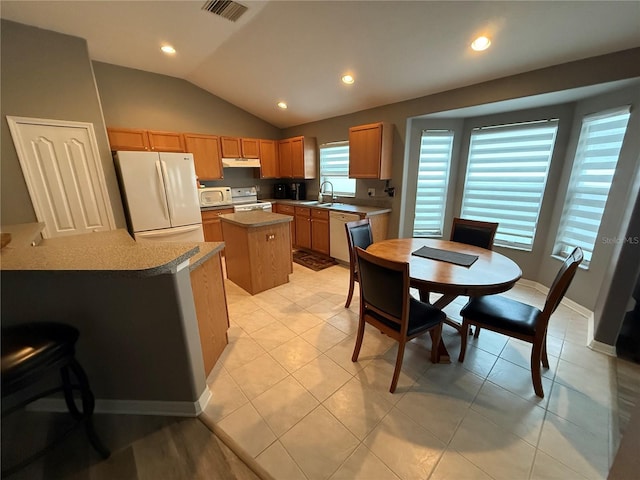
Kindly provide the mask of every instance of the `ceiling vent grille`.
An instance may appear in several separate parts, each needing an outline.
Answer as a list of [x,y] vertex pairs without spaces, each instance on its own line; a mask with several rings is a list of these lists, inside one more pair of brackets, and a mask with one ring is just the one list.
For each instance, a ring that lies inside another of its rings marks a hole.
[[247,11],[248,7],[245,6],[237,2],[228,0],[209,0],[203,5],[202,10],[205,10],[229,20],[235,22]]

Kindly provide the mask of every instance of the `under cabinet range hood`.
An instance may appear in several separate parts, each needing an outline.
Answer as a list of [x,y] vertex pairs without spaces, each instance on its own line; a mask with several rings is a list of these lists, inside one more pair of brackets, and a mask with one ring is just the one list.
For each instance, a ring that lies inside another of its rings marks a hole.
[[222,158],[222,163],[223,167],[236,168],[241,167],[248,168],[246,167],[253,168],[260,167],[260,160],[256,158]]

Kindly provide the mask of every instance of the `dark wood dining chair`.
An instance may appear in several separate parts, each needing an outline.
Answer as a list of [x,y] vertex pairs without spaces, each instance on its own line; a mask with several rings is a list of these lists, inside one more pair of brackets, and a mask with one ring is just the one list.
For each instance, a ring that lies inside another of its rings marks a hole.
[[347,299],[344,307],[349,309],[354,291],[354,285],[358,280],[357,260],[355,256],[355,247],[359,247],[365,249],[373,243],[372,232],[369,218],[359,220],[345,223],[345,227],[347,238],[350,262],[350,268],[349,289]]
[[497,223],[480,221],[454,217],[450,235],[450,240],[492,250],[497,229],[499,224]]
[[545,368],[549,368],[546,345],[547,327],[551,316],[555,311],[571,283],[579,265],[583,259],[583,251],[577,246],[564,262],[555,279],[548,293],[543,310],[500,295],[490,295],[473,298],[466,304],[460,312],[463,318],[462,331],[462,343],[458,361],[463,363],[466,350],[469,326],[473,325],[491,330],[532,344],[531,357],[531,373],[534,390],[537,396],[544,398],[541,376],[541,363]]
[[352,361],[357,361],[362,344],[366,322],[398,342],[398,349],[394,373],[389,392],[395,392],[401,368],[406,343],[414,338],[427,332],[431,332],[432,343],[431,362],[438,363],[438,347],[441,340],[442,324],[446,315],[434,306],[417,300],[410,295],[409,263],[392,261],[373,256],[357,246],[355,252],[358,264],[360,296],[360,310],[358,330]]
[[[494,240],[499,224],[494,222],[488,222],[462,218],[458,217],[454,217],[450,235],[450,240],[491,250],[493,249]],[[474,337],[478,338],[480,332],[480,328],[476,327]],[[453,325],[452,323],[446,322],[458,329],[459,325]]]

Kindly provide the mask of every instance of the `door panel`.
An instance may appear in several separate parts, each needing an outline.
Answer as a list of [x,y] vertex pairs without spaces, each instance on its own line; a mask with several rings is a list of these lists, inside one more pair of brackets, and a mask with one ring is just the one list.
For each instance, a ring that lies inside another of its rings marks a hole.
[[163,175],[165,179],[165,188],[171,219],[171,224],[173,227],[201,223],[201,215],[196,183],[197,182],[193,157],[190,153],[183,154],[169,153],[160,153],[160,160],[163,165]]
[[92,124],[12,117],[7,118],[23,172],[38,220],[45,223],[43,237],[47,238],[108,230],[116,228],[99,159]]

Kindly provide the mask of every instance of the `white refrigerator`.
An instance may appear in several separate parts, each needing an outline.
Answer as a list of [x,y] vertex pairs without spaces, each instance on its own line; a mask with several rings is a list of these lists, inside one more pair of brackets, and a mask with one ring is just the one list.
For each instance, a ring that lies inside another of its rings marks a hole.
[[193,154],[187,153],[176,153],[117,151],[115,157],[115,162],[130,229],[136,241],[145,240],[177,242],[184,241],[204,241]]

